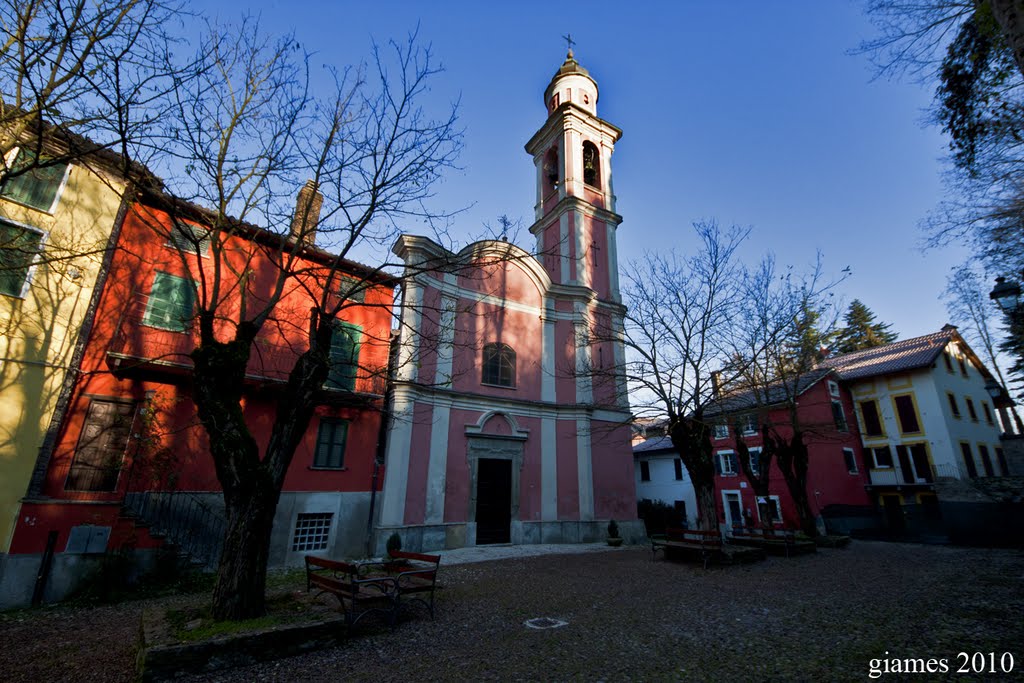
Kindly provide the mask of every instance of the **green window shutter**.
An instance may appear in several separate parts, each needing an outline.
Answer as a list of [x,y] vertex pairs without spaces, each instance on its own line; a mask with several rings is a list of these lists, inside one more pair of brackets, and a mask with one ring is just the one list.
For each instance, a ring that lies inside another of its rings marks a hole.
[[332,335],[330,353],[330,368],[328,378],[325,384],[328,388],[354,390],[362,331],[359,326],[346,322],[336,321]]
[[320,422],[313,467],[335,469],[341,469],[344,465],[344,454],[347,437],[348,422],[341,420],[330,420],[324,419]]
[[0,194],[16,202],[44,211],[50,211],[66,172],[67,164],[61,163],[45,166],[30,168],[35,162],[36,158],[35,154],[25,149],[21,149],[12,167],[13,171],[29,169],[4,181]]
[[194,302],[194,294],[193,285],[188,280],[158,271],[155,275],[143,321],[146,325],[174,331],[186,331],[193,316]]
[[0,222],[0,293],[20,297],[34,256],[39,252],[43,234],[18,226]]

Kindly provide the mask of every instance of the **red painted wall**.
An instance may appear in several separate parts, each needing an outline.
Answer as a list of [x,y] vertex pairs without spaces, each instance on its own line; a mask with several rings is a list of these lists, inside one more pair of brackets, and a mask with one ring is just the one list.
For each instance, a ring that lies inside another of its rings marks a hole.
[[[82,362],[80,379],[76,386],[49,466],[43,493],[55,503],[23,506],[10,552],[41,552],[47,530],[61,530],[60,552],[70,527],[85,523],[116,525],[121,506],[97,506],[96,501],[119,502],[127,491],[160,490],[219,491],[204,429],[199,423],[188,385],[187,371],[173,366],[190,364],[186,355],[194,345],[190,333],[163,330],[141,324],[146,302],[139,297],[149,292],[158,271],[212,283],[212,259],[189,256],[183,261],[151,227],[153,221],[166,228],[171,219],[161,211],[138,203],[127,214]],[[285,479],[284,491],[369,491],[381,417],[377,410],[320,405],[295,455]],[[259,335],[248,369],[255,380],[243,401],[243,411],[254,437],[262,448],[268,441],[277,405],[273,382],[284,378],[304,344],[310,306],[309,294],[292,283]],[[147,417],[136,416],[115,492],[64,491],[90,401],[95,397],[148,402]],[[346,306],[338,317],[363,328],[359,365],[384,368],[387,362],[393,292],[389,285],[377,285],[365,293],[365,304]],[[253,302],[270,290],[276,271],[270,256],[242,237],[228,237],[225,246],[228,253],[223,286],[232,286],[230,271],[251,273]],[[320,418],[350,419],[343,470],[313,469],[314,453]],[[383,381],[357,373],[356,391],[382,393]],[[112,353],[130,357],[121,366],[144,366],[119,378],[111,372]],[[239,310],[239,296],[227,299],[225,318]],[[304,260],[299,267],[318,268],[316,261]],[[220,322],[220,334],[231,333],[228,322]],[[161,363],[143,362],[142,358],[158,359]]]
[[[800,395],[798,403],[798,416],[809,449],[808,497],[812,511],[816,514],[829,505],[869,506],[871,501],[864,487],[869,483],[862,466],[861,443],[857,429],[852,400],[847,390],[842,386],[839,391],[848,427],[846,432],[836,431],[831,406],[832,398],[826,380],[822,380]],[[725,509],[722,491],[740,491],[742,509],[749,509],[756,525],[758,519],[756,499],[751,485],[740,471],[733,476],[721,475],[715,476],[715,498],[719,523],[725,523]],[[798,527],[798,519],[793,501],[781,472],[773,460],[770,474],[769,493],[778,497],[786,527]],[[792,432],[786,425],[790,419],[787,410],[777,408],[767,414],[779,433],[788,437]],[[730,427],[728,439],[712,441],[716,456],[723,451],[737,451],[734,431]],[[853,449],[858,468],[857,474],[849,474],[843,454],[843,448]],[[744,439],[749,448],[761,447],[761,438],[759,434]]]

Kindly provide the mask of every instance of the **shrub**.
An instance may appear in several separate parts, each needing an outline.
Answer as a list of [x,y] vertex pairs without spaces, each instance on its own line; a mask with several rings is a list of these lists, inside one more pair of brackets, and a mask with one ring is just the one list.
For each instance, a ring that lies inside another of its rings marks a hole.
[[386,545],[387,552],[390,554],[397,551],[401,551],[402,543],[400,536],[396,531],[389,536]]
[[685,526],[682,512],[664,501],[653,501],[646,498],[638,502],[638,517],[644,521],[646,531],[648,535],[659,533],[664,533],[665,529],[669,527],[677,528]]

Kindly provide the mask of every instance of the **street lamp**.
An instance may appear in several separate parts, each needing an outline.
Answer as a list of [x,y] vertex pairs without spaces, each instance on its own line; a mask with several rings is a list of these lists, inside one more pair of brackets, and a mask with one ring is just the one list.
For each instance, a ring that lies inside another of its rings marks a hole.
[[1007,282],[1005,277],[1000,276],[996,278],[996,284],[989,295],[991,299],[995,301],[1004,314],[1011,315],[1017,312],[1020,302],[1021,287],[1017,282]]
[[1003,395],[1003,387],[994,379],[989,379],[986,383],[984,388],[994,401],[998,401]]

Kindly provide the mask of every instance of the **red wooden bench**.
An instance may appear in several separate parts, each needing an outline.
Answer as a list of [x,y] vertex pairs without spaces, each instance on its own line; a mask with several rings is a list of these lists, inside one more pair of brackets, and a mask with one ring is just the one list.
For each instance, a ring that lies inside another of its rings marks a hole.
[[782,528],[778,529],[770,528],[753,529],[749,528],[735,528],[730,533],[730,541],[736,544],[760,548],[770,553],[783,554],[787,557],[800,552],[807,553],[816,552],[816,544],[808,539],[797,539],[795,530]]
[[329,593],[337,597],[341,605],[347,626],[351,629],[363,617],[371,613],[383,613],[392,629],[396,623],[399,593],[397,579],[386,571],[385,563],[367,564],[355,564],[307,555],[305,559],[307,582],[307,592],[315,588],[321,593]]
[[397,594],[396,601],[400,604],[403,597],[410,596],[407,600],[422,603],[428,610],[433,620],[434,614],[434,597],[436,586],[436,581],[440,560],[440,556],[401,551],[389,551],[391,561],[385,563],[388,572],[395,577]]
[[711,561],[719,557],[722,551],[722,541],[720,533],[716,531],[694,530],[671,528],[667,528],[664,534],[658,534],[651,536],[652,548],[652,559],[656,558],[657,551],[662,550],[667,560],[670,552],[686,557],[700,559],[706,569]]

